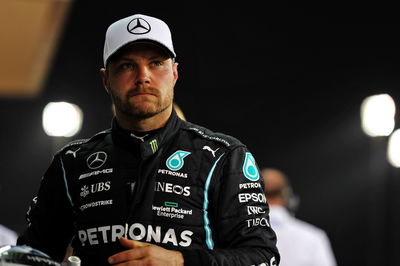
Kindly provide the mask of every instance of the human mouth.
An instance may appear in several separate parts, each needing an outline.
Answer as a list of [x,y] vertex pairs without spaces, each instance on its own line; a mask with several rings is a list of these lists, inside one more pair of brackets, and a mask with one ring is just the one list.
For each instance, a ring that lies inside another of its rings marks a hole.
[[155,96],[155,94],[148,91],[140,91],[134,90],[128,93],[129,98],[130,97],[141,96]]

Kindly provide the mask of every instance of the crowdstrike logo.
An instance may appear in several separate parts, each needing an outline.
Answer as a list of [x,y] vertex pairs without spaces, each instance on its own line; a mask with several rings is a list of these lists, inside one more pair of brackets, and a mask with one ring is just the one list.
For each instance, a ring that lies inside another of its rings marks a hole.
[[101,151],[100,152],[96,152],[90,155],[87,159],[87,164],[90,169],[96,169],[101,167],[102,166],[103,166],[107,159],[107,155],[105,152]]
[[136,35],[146,34],[146,33],[150,32],[151,28],[150,24],[145,20],[142,18],[135,18],[128,23],[127,28],[128,32],[129,32]]

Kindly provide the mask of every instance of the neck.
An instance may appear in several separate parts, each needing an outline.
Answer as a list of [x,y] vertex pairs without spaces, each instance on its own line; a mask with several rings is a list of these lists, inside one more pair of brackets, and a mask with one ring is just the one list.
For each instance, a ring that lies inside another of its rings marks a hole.
[[122,128],[127,130],[141,132],[145,132],[155,130],[161,128],[165,126],[171,114],[172,110],[172,106],[152,117],[140,119],[142,118],[129,117],[120,113],[116,113],[116,119],[118,123]]
[[268,203],[271,205],[279,206],[284,207],[285,207],[285,201],[283,199],[279,198],[267,198]]

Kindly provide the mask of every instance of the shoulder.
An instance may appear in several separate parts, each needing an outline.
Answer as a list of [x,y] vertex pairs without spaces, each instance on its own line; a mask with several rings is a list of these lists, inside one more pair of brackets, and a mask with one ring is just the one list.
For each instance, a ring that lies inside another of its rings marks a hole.
[[184,122],[181,128],[185,132],[193,138],[197,138],[201,140],[213,142],[226,147],[228,149],[233,149],[240,146],[245,146],[241,141],[234,137],[220,132],[216,132],[207,128],[190,122],[184,121]]
[[15,237],[13,236],[17,236],[17,233],[9,228],[5,226],[0,224],[0,234],[2,234],[11,236]]
[[310,239],[314,239],[316,241],[325,240],[327,237],[326,232],[322,229],[312,224],[294,217],[293,222],[293,224],[299,232],[303,232],[301,233],[306,236]]
[[15,244],[15,242],[18,236],[16,232],[0,224],[0,245],[5,244]]
[[110,135],[112,129],[108,129],[97,133],[91,137],[86,139],[77,139],[70,142],[63,146],[58,153],[68,152],[68,150],[75,150],[82,147],[91,146],[96,144],[99,142],[103,141],[107,135]]

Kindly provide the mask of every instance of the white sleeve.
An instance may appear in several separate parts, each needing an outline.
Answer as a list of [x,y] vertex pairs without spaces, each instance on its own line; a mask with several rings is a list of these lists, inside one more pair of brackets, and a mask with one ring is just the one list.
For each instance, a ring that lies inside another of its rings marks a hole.
[[1,225],[0,226],[0,246],[5,245],[16,245],[16,241],[18,236],[17,233]]
[[316,243],[315,248],[313,263],[313,265],[318,266],[337,266],[337,264],[331,244],[328,237],[324,231],[320,231],[318,235],[318,243]]

